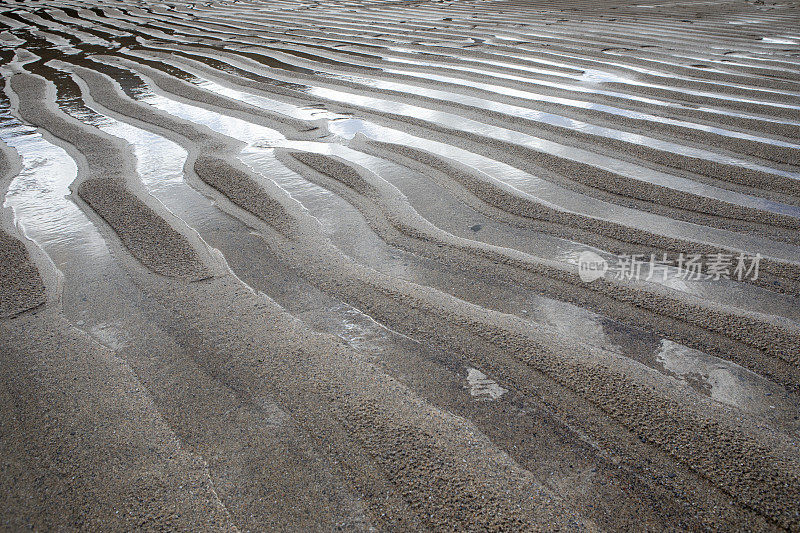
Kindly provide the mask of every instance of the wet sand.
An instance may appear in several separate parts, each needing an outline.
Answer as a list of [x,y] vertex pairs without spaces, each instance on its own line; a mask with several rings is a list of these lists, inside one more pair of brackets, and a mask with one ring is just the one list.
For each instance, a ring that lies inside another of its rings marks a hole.
[[[770,2],[598,4],[495,2],[226,2],[93,5],[63,0],[4,5],[0,15],[0,59],[5,87],[0,97],[0,190],[5,194],[0,242],[0,333],[2,524],[5,529],[204,530],[798,530],[800,526],[800,135],[798,8]],[[762,254],[757,279],[679,280],[601,278],[588,284],[578,276],[577,257],[588,250],[613,263],[630,254]]]

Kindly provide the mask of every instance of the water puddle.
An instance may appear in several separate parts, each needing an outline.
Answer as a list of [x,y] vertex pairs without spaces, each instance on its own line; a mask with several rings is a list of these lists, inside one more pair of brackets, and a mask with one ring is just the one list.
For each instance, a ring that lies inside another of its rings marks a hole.
[[[257,257],[264,258],[270,255],[257,233],[248,230],[245,226],[218,210],[211,201],[189,187],[183,180],[182,171],[186,158],[185,150],[167,139],[105,116],[100,127],[108,133],[126,140],[132,144],[137,158],[137,169],[148,191],[164,203],[166,207],[200,231],[201,236],[212,244],[220,246],[234,271],[255,288],[263,290],[281,304],[290,306],[297,304],[289,287],[295,285],[297,291],[316,293],[311,295],[316,309],[295,314],[317,329],[339,336],[350,345],[376,362],[386,350],[397,350],[397,338],[410,339],[376,322],[372,318],[353,307],[317,292],[304,281],[283,273],[281,291],[276,294],[265,282],[264,272],[273,270],[244,250],[254,250]],[[132,333],[120,322],[96,322],[89,324],[80,319],[78,326],[86,328],[99,341],[112,348],[121,349],[129,344]],[[327,191],[312,185],[305,189],[313,193],[308,197],[303,197],[303,187],[288,187],[303,200],[304,205],[320,197],[313,194],[315,189],[324,191],[326,200],[334,196]],[[506,391],[488,382],[481,385],[486,391],[472,393],[482,399],[487,394],[498,396]],[[325,225],[331,227],[335,219],[342,217],[341,210],[335,209],[326,217],[320,217]],[[168,108],[165,101],[154,94],[142,99]],[[253,138],[264,139],[264,131],[257,131]],[[312,206],[312,212],[318,214],[319,210]],[[221,227],[225,228],[223,235],[219,233]],[[214,227],[216,231],[209,231],[208,227]],[[284,168],[285,175],[291,173]],[[242,239],[251,241],[245,244]]]
[[[493,130],[482,133],[509,141],[588,164],[635,179],[752,208],[800,217],[800,208],[708,185],[582,150],[499,128],[483,127]],[[456,101],[567,128],[647,146],[683,155],[785,176],[794,179],[800,179],[800,173],[785,171],[763,166],[735,157],[722,156],[709,151],[688,147],[635,134],[597,126],[555,115],[465,96],[390,82],[363,79],[375,86]],[[440,115],[439,122],[456,126],[467,131],[474,131],[477,122],[446,113],[439,114],[428,109],[404,104],[393,104],[386,101],[349,95],[351,100],[386,111],[433,119]],[[316,117],[289,109],[285,105],[279,110],[273,101],[224,87],[216,83],[205,80],[200,85],[208,90],[262,107],[307,119]],[[333,100],[348,101],[343,92],[311,87],[308,92]],[[463,125],[452,122],[460,118]]]
[[13,208],[16,223],[22,227],[26,235],[42,247],[59,269],[69,268],[74,257],[73,250],[78,249],[81,256],[94,263],[109,263],[111,259],[109,251],[102,236],[74,202],[68,197],[72,194],[68,187],[76,179],[78,169],[76,163],[64,149],[48,141],[34,128],[23,124],[11,114],[7,105],[0,108],[0,138],[22,155],[22,172],[10,182],[3,206]]
[[[450,92],[404,84],[348,75],[335,77],[348,81],[360,83],[372,87],[438,99],[444,102],[455,102],[508,115],[512,117],[519,117],[593,135],[619,140],[676,154],[721,163],[783,176],[800,180],[800,173],[780,170],[754,163],[738,157],[722,155],[711,151],[678,144],[639,134],[591,124],[564,116]],[[673,187],[683,185],[682,190],[696,190],[699,194],[729,196],[729,192],[712,187],[705,187],[689,180],[682,180],[676,176],[671,176],[670,181]],[[767,144],[777,144],[773,139],[764,139]],[[800,150],[800,145],[785,144]],[[651,171],[654,175],[659,173]]]
[[491,401],[499,399],[507,390],[499,385],[494,381],[477,369],[469,367],[467,370],[466,380],[470,394],[475,400],[482,401]]
[[[130,344],[126,330],[128,326],[124,325],[121,321],[114,321],[110,322],[104,322],[96,324],[88,328],[88,333],[102,344],[112,349],[118,351],[123,349]],[[85,326],[85,321],[81,320],[77,325],[81,327]]]
[[[783,204],[758,197],[734,192],[600,155],[587,151],[504,129],[485,125],[481,129],[478,122],[448,113],[439,113],[432,110],[321,88],[309,88],[310,93],[334,100],[348,101],[344,95],[349,95],[349,101],[384,111],[401,113],[442,123],[467,131],[472,131],[591,165],[635,179],[752,208],[800,217],[800,207]],[[556,115],[524,109],[474,98],[457,96],[439,91],[419,89],[417,93],[449,100],[461,101],[470,105],[477,104],[486,108],[585,132],[652,147],[691,157],[696,157],[726,164],[730,164],[800,180],[800,173],[784,171],[762,166],[737,158],[721,156],[711,152],[657,140],[644,136],[592,125]],[[228,88],[205,79],[200,86],[210,91],[247,102],[260,107],[304,119],[325,118],[332,120],[344,117],[321,113],[302,113],[295,106],[278,105],[272,100]],[[390,82],[375,82],[376,86],[405,90],[410,87]]]
[[[406,144],[461,161],[511,186],[550,204],[555,204],[569,211],[574,211],[636,227],[649,228],[656,233],[664,233],[701,242],[714,241],[735,249],[748,245],[744,240],[751,240],[750,246],[754,246],[753,250],[770,250],[778,256],[797,259],[800,255],[792,251],[789,256],[785,255],[792,247],[757,238],[750,238],[737,234],[673,220],[610,204],[574,193],[509,166],[443,143],[414,137],[395,130],[381,127],[360,119],[361,133],[377,140]],[[330,131],[344,136],[352,136],[355,126],[354,119],[347,124],[341,121],[328,123]]]
[[772,44],[783,44],[796,45],[800,45],[800,40],[796,40],[787,38],[771,37],[762,37],[761,42]]
[[[654,360],[666,374],[677,377],[695,388],[704,389],[711,398],[719,402],[770,418],[775,417],[791,421],[796,419],[800,406],[783,388],[760,376],[734,363],[728,362],[662,338],[660,345],[654,353]],[[800,422],[795,421],[792,426],[800,430]]]
[[[646,114],[612,106],[579,100],[555,97],[506,87],[471,81],[455,77],[437,75],[439,81],[472,87],[507,95],[535,101],[540,100],[575,107],[601,110],[608,113],[657,122],[662,121],[667,124],[682,125],[687,128],[702,129],[710,127],[704,125]],[[534,78],[524,78],[527,83],[574,92],[601,95],[670,108],[682,108],[735,117],[792,125],[800,125],[800,122],[788,120],[775,116],[765,116],[694,104],[689,106],[681,103],[577,85],[562,84]],[[499,57],[505,57],[567,68],[577,68],[569,63],[548,60],[531,56],[494,52]],[[403,75],[425,79],[432,74],[403,70]],[[733,136],[741,135],[741,133],[716,127],[711,130],[722,135]],[[466,60],[457,56],[452,56],[453,59]],[[771,139],[765,138],[762,142],[770,142]]]
[[[791,96],[800,96],[800,93],[754,86],[743,85],[723,82],[716,80],[679,75],[675,73],[668,73],[624,63],[609,61],[599,61],[562,53],[551,52],[552,54],[574,60],[595,63],[600,63],[605,66],[610,66],[661,78],[679,79],[685,81],[715,85],[725,88],[740,89],[755,92],[761,92]],[[738,97],[733,95],[716,92],[697,90],[681,87],[662,84],[650,83],[623,77],[621,77],[613,81],[620,83],[685,93],[709,98],[726,100],[795,109],[800,109],[800,107],[790,104],[784,104],[761,100]],[[569,62],[559,66],[570,66]]]
[[[587,92],[659,105],[667,105],[673,107],[685,107],[683,104],[626,93],[581,86],[580,84],[616,83],[674,91],[717,99],[789,108],[793,109],[797,106],[771,102],[767,100],[755,100],[706,91],[693,90],[674,86],[650,83],[604,70],[588,68],[565,62],[548,60],[528,56],[511,54],[498,54],[498,57],[507,57],[566,69],[583,70],[581,74],[570,74],[565,72],[491,61],[445,54],[450,59],[465,62],[476,62],[502,66],[525,72],[574,80],[574,83],[563,83],[525,76],[521,76],[484,69],[446,64],[394,56],[382,55],[381,59],[399,64],[423,66],[445,71],[460,71],[473,73],[500,79],[534,84],[577,92]],[[751,91],[774,93],[789,96],[800,96],[800,93],[774,90],[755,86],[746,86],[661,72],[633,66],[628,64],[580,58],[582,62],[587,61],[660,77],[667,77],[694,82],[702,82]],[[385,72],[423,78],[424,79],[429,73],[381,68]],[[476,86],[473,82],[455,77],[442,76],[452,82]],[[547,52],[555,55],[575,59],[575,57],[553,52]],[[392,50],[410,52],[401,47],[391,47]],[[359,63],[359,65],[375,68],[373,64]],[[495,90],[503,90],[499,86]]]
[[[637,120],[643,120],[659,124],[667,124],[716,134],[728,137],[764,143],[783,147],[800,149],[800,145],[791,142],[713,126],[639,112],[594,102],[553,96],[506,87],[428,73],[416,73],[412,71],[402,71],[403,75],[417,77],[423,80],[432,80],[471,87],[503,95],[534,101],[538,101],[582,109],[594,110]],[[786,120],[776,117],[767,117],[695,105],[691,105],[692,111],[700,111],[748,119],[800,126],[800,122]],[[206,53],[205,56],[225,61],[238,68],[259,74],[262,67],[251,65],[244,60],[240,61],[227,56],[223,57],[212,53]],[[647,99],[646,103],[662,105],[669,107],[684,107],[678,104]],[[276,71],[271,71],[270,74],[273,78],[289,82],[295,81]],[[299,61],[296,57],[286,56],[281,59],[288,64]],[[348,75],[339,75],[328,72],[328,76],[348,80],[352,77]],[[179,67],[190,72],[194,70],[182,62]],[[593,92],[588,90],[572,87],[572,92]],[[311,64],[315,68],[320,68],[318,64]],[[203,76],[194,72],[199,77]],[[354,80],[361,77],[353,77]]]
[[[28,236],[39,245],[64,275],[62,300],[64,313],[71,322],[91,335],[103,344],[115,349],[125,346],[132,331],[131,306],[127,298],[138,292],[117,265],[102,235],[77,204],[73,202],[69,186],[77,178],[78,166],[64,149],[48,141],[34,128],[23,124],[10,114],[7,105],[2,111],[3,121],[0,125],[0,138],[21,155],[23,168],[19,175],[12,180],[3,206],[13,208],[15,220]],[[113,316],[118,320],[109,320]]]
[[[391,168],[391,163],[377,158],[372,158],[334,143],[289,141],[273,130],[207,110],[176,102],[165,97],[152,95],[148,101],[163,110],[197,123],[204,124],[219,132],[243,141],[248,145],[240,157],[258,172],[271,178],[302,204],[321,206],[328,204],[327,215],[317,217],[327,231],[341,230],[339,235],[346,237],[351,227],[343,224],[340,214],[353,208],[325,189],[309,183],[275,161],[270,149],[279,146],[340,156],[367,167],[381,175]],[[580,196],[570,191],[559,196],[550,193],[557,189],[550,184],[512,167],[452,146],[420,138],[354,118],[348,119],[316,107],[287,109],[287,105],[260,96],[248,95],[245,102],[300,118],[329,118],[328,130],[344,138],[350,138],[357,132],[378,140],[412,146],[460,161],[495,179],[554,204],[567,196],[572,203]],[[688,281],[671,278],[663,281],[656,277],[652,282],[695,295],[712,298],[724,304],[799,319],[800,307],[795,299],[750,285],[721,280],[713,283]],[[595,249],[558,239],[539,239],[542,249],[529,248],[524,251],[547,258],[575,264],[580,251]],[[664,218],[629,209],[610,206],[600,219],[609,216],[622,224],[631,224],[631,218]],[[681,228],[692,228],[696,235],[700,228],[713,234],[718,230],[665,219],[653,226],[654,231],[662,234],[669,223]],[[503,242],[473,234],[461,233],[466,238],[485,240],[493,244]],[[591,214],[600,202],[590,201],[580,207]],[[729,239],[737,247],[742,245],[742,235],[734,234]],[[388,261],[399,266],[391,270],[395,275],[403,275],[404,271],[395,260]],[[238,98],[239,92],[227,89],[220,94]],[[374,256],[374,251],[359,255],[362,259]],[[414,175],[412,171],[399,167],[404,173]],[[380,258],[385,261],[392,258],[385,254]],[[215,88],[217,84],[207,84],[206,88]],[[610,262],[615,256],[604,254]],[[339,207],[332,207],[335,202],[341,202]]]

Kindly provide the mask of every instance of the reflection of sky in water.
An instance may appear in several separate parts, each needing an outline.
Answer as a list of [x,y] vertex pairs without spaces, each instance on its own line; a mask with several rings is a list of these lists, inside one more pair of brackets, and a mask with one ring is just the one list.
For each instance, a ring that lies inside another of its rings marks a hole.
[[[796,216],[800,216],[800,208],[704,184],[591,152],[582,150],[466,119],[461,120],[468,131],[478,131],[493,137],[529,146],[538,150],[583,162],[632,178],[749,207]],[[724,156],[704,150],[662,141],[631,133],[593,125],[547,113],[539,112],[465,96],[429,89],[416,88],[402,84],[377,80],[367,80],[371,85],[414,92],[449,99],[453,98],[468,104],[477,104],[514,115],[519,115],[553,124],[638,144],[646,145],[692,157],[698,157],[721,163],[732,164],[794,178],[800,177],[798,173],[773,169],[736,158]],[[418,117],[451,122],[460,118],[449,114],[394,102],[350,95],[350,98],[367,105],[391,112],[406,112]],[[279,112],[306,119],[321,118],[325,116],[314,109],[278,109],[275,104],[264,104],[267,99],[228,89],[214,83],[204,83],[205,88]],[[310,93],[338,100],[349,101],[340,91],[311,87]]]
[[655,354],[656,361],[661,364],[666,371],[675,375],[683,380],[698,382],[707,388],[709,396],[716,401],[741,408],[759,414],[773,414],[776,409],[791,418],[800,410],[800,405],[790,397],[782,387],[736,364],[675,343],[664,338]]
[[[702,241],[709,231],[712,235],[717,231],[605,203],[606,210],[598,213],[598,207],[605,204],[592,199],[579,200],[581,196],[569,191],[561,191],[551,184],[513,167],[450,145],[416,137],[394,129],[382,127],[364,120],[327,112],[317,106],[302,108],[252,95],[244,101],[275,111],[280,109],[293,116],[329,117],[328,129],[337,136],[348,139],[359,133],[378,140],[412,146],[454,159],[486,174],[488,179],[494,178],[527,194],[532,194],[547,204],[551,202],[569,209],[573,204],[576,210],[614,220],[628,225],[640,220],[652,220],[653,231],[664,234],[673,224],[677,229],[693,228]],[[236,138],[248,144],[242,155],[243,160],[263,175],[273,178],[277,167],[266,171],[264,165],[274,165],[272,155],[264,153],[264,149],[281,146],[322,153],[333,153],[343,148],[334,143],[286,140],[276,131],[194,106],[173,101],[160,96],[152,96],[147,100],[153,105],[188,120],[204,124],[219,132]],[[671,277],[664,281],[658,279],[652,281],[663,286],[698,296],[708,297],[740,307],[752,308],[754,300],[757,308],[769,313],[777,313],[796,318],[799,313],[795,299],[765,291],[750,285],[721,281],[712,283],[677,280]],[[569,253],[592,248],[581,246],[568,248],[550,259],[565,261]],[[742,235],[732,234],[730,242],[740,247]],[[223,94],[237,98],[241,92],[226,88]],[[206,88],[222,87],[211,83]],[[287,190],[292,197],[297,193]],[[342,151],[344,158],[351,157]],[[326,194],[320,188],[319,195]]]
[[[472,87],[496,93],[528,100],[558,103],[575,107],[599,110],[622,116],[666,124],[676,125],[698,130],[711,132],[730,137],[752,140],[780,146],[793,147],[798,147],[797,144],[711,126],[643,113],[585,101],[549,96],[513,88],[472,81],[454,77],[425,73],[418,73],[401,70],[384,69],[386,72],[402,75],[410,75],[443,82]],[[595,90],[581,86],[558,84],[535,79],[529,80],[523,79],[535,84],[578,92],[593,93],[635,100],[651,104],[660,103],[649,98],[639,97],[609,91]],[[702,108],[691,107],[693,110]]]
[[[732,130],[644,113],[586,101],[547,95],[501,86],[467,80],[460,78],[406,70],[399,70],[394,73],[426,79],[433,79],[449,83],[473,87],[497,93],[535,101],[550,102],[572,107],[596,110],[636,119],[674,125],[710,132],[729,137],[745,139],[786,147],[800,147],[796,144]],[[667,107],[685,107],[683,104],[623,93],[602,90],[595,88],[578,85],[562,84],[534,78],[519,78],[530,83],[581,93],[602,94]],[[766,117],[722,109],[701,106],[693,104],[691,109],[710,113],[800,126],[800,122],[770,116]],[[574,69],[574,66],[567,63],[504,53],[504,56],[539,62],[546,64]],[[422,61],[400,58],[384,57],[385,60],[411,64],[432,65],[436,64]],[[331,77],[360,79],[362,77],[343,74],[325,73]],[[295,57],[283,57],[285,61],[291,63],[300,61]],[[238,67],[247,70],[253,69],[246,64],[236,63]],[[509,77],[506,75],[492,73],[496,77]],[[467,60],[466,58],[453,57],[452,59]],[[382,69],[386,72],[394,72],[390,69]],[[282,77],[278,74],[273,74],[277,79]]]
[[[640,225],[657,233],[665,233],[705,242],[709,239],[721,242],[734,249],[749,246],[751,250],[770,251],[778,256],[800,257],[800,252],[796,252],[792,246],[787,246],[762,239],[682,222],[614,205],[584,197],[509,166],[442,143],[424,140],[373,125],[365,121],[364,134],[377,139],[413,145],[449,157],[458,154],[455,158],[540,199],[557,204],[569,210],[574,210],[616,221],[626,225]],[[390,103],[368,97],[356,97],[364,105],[388,111],[402,110],[413,116],[439,117],[441,121],[449,122],[452,117],[429,110],[420,109],[404,104]],[[327,89],[317,89],[318,94],[341,100],[355,96]],[[328,128],[339,135],[338,122],[331,122]],[[355,126],[351,122],[341,135],[349,136]],[[497,169],[501,169],[503,176],[499,178]]]
[[[607,60],[590,60],[566,52],[554,50],[547,50],[548,55],[562,57],[568,60],[589,61],[634,72],[661,78],[677,79],[689,81],[698,81],[723,87],[743,88],[758,92],[763,92],[781,94],[800,97],[800,93],[754,86],[738,85],[717,80],[701,79],[689,76],[685,76],[670,72],[666,72],[627,63],[621,63]],[[629,77],[619,75],[596,69],[586,69],[587,73],[594,72],[599,78],[614,82],[638,86],[664,89],[709,97],[721,97],[719,93],[646,82]],[[532,61],[574,70],[575,65],[568,62],[548,60],[522,55],[506,54],[502,55],[528,61]],[[729,100],[758,103],[780,107],[799,108],[796,106],[785,104],[776,104],[732,96],[725,94],[724,98]],[[488,75],[501,77],[505,76],[487,72]],[[605,52],[610,55],[614,54],[613,50]]]
[[157,108],[181,118],[201,123],[217,132],[247,143],[268,142],[283,139],[283,135],[276,130],[233,117],[227,116],[207,110],[203,108],[169,99],[159,95],[151,94],[142,100]]
[[476,368],[468,367],[466,379],[471,396],[477,400],[489,401],[499,399],[507,390],[483,373]]
[[334,126],[336,134],[346,139],[352,139],[356,134],[364,131],[365,127],[365,121],[361,119],[353,118],[349,119],[337,119]]
[[[800,251],[790,245],[779,244],[768,240],[680,222],[630,209],[620,208],[595,200],[581,199],[581,195],[566,191],[557,186],[539,181],[536,197],[542,197],[546,188],[552,199],[556,198],[566,207],[581,201],[579,210],[596,214],[599,206],[606,210],[601,216],[609,218],[620,212],[626,215],[618,220],[627,226],[633,223],[646,227],[657,221],[652,227],[656,233],[662,233],[669,228],[690,239],[705,242],[710,238],[736,250],[746,247],[793,260],[800,258]],[[364,96],[350,94],[330,89],[314,88],[312,92],[322,97],[340,101],[355,101],[362,105],[382,111],[404,114],[437,122],[468,131],[475,131],[491,137],[518,143],[576,160],[581,151],[518,133],[449,114],[415,106]],[[605,167],[614,172],[624,174],[639,173],[638,177],[650,177],[644,181],[660,181],[652,178],[659,176],[668,180],[673,184],[678,181],[675,177],[658,173],[646,168],[587,152],[586,161],[601,168]],[[726,200],[741,199],[744,195],[739,196],[719,188],[719,192]],[[764,200],[756,197],[748,197],[761,208]],[[800,213],[800,209],[792,206],[781,206],[787,208]],[[523,173],[526,181],[531,182],[531,175]],[[703,187],[703,193],[709,192],[709,188]],[[335,123],[331,123],[330,128],[335,130]]]
[[[576,73],[566,73],[560,70],[555,70],[528,66],[505,62],[482,59],[450,56],[449,59],[456,59],[462,62],[488,64],[494,66],[499,66],[511,69],[540,74],[576,80],[582,78],[581,69],[573,69]],[[384,56],[381,57],[386,61],[411,65],[430,66],[436,65],[435,63],[401,57]],[[459,66],[458,69],[478,73],[491,72]],[[491,75],[499,77],[504,76],[493,71]],[[391,50],[403,51],[396,47],[392,47]],[[439,67],[451,65],[444,65],[440,63]]]
[[[766,392],[772,392],[773,385],[740,367],[727,362],[663,339],[654,356],[654,360],[663,365],[668,372],[681,376],[692,374],[688,384],[709,395],[715,400],[737,406],[760,414],[767,403],[774,404],[776,399],[764,400]],[[259,150],[252,148],[245,151],[244,159],[257,169],[273,178],[295,198],[308,208],[320,221],[326,233],[334,233],[341,224],[341,211],[334,209],[336,197],[331,192],[311,183],[276,163],[271,155],[259,158]],[[539,298],[531,309],[541,319],[566,335],[579,335],[580,340],[624,355],[628,349],[618,344],[606,335],[602,317],[565,303]],[[473,368],[467,379],[471,392],[477,397],[496,398],[503,394],[504,389]],[[343,130],[355,133],[363,128],[363,122],[352,119],[337,121]],[[322,153],[338,152],[335,147],[326,148],[323,143],[304,142],[301,148]],[[252,136],[260,139],[264,132],[256,128],[238,136],[246,142]],[[221,133],[233,131],[230,127],[220,125],[229,118],[220,117],[213,122]],[[370,238],[361,244],[355,243],[356,247],[375,245]],[[636,332],[632,332],[630,342],[635,342]],[[272,160],[272,167],[266,164],[267,160]]]
[[[784,176],[795,179],[800,179],[800,173],[775,169],[733,156],[719,154],[711,151],[649,137],[644,135],[592,124],[560,115],[535,110],[471,96],[396,82],[346,75],[348,76],[336,76],[369,86],[439,99],[445,102],[456,102],[480,108],[580,131],[590,134],[655,148],[677,154]],[[682,180],[674,176],[670,176],[671,182],[685,185],[683,189],[711,190],[719,194],[728,194],[728,191],[711,188],[689,180]],[[763,205],[772,205],[775,209],[786,208],[774,202],[768,202]],[[652,174],[661,174],[650,170]],[[767,140],[772,143],[772,139]]]
[[116,120],[108,119],[108,123],[102,126],[102,130],[110,134],[123,139],[132,145],[136,157],[137,171],[147,189],[154,193],[168,189],[183,182],[183,169],[188,153],[179,145],[163,137]]
[[[581,93],[597,94],[641,102],[661,106],[686,108],[684,104],[626,93],[601,89],[589,86],[555,82],[541,79],[503,74],[486,70],[459,66],[459,70],[476,73],[502,79],[517,81]],[[458,78],[404,70],[383,69],[387,72],[437,80],[484,89],[490,91],[533,100],[550,101],[556,98],[535,93]],[[573,78],[577,81],[596,83],[600,80],[607,82],[614,82],[676,90],[673,86],[649,84],[604,71],[587,69],[588,75],[572,76],[561,73],[554,73],[560,76]],[[793,124],[797,123],[769,117],[759,117],[733,111],[694,106],[690,108],[714,113],[740,117],[751,117],[771,121]],[[543,60],[511,54],[501,54],[507,57],[539,62],[550,65],[575,69],[574,65],[564,62]],[[724,135],[739,136],[738,132],[691,123],[683,123],[690,127],[718,132]],[[436,67],[436,63],[400,58],[384,57],[387,61]],[[610,106],[601,106],[609,112],[626,115],[633,112]],[[637,115],[647,116],[649,120],[662,120],[667,123],[682,122],[641,113]],[[642,73],[658,75],[664,77],[663,73],[640,68],[633,68]],[[595,105],[587,102],[573,101],[572,106],[586,107]],[[699,94],[701,91],[684,90],[690,93],[696,93],[701,96],[720,97],[717,93]],[[611,63],[617,66],[631,69],[630,65]],[[744,99],[739,99],[725,95],[726,99],[748,101]],[[769,138],[762,142],[771,142]],[[688,81],[694,78],[685,77]],[[753,103],[762,103],[760,100]]]
[[[319,106],[299,108],[258,96],[252,95],[231,89],[225,88],[215,83],[208,83],[207,88],[234,98],[241,99],[258,106],[275,111],[285,113],[295,117],[309,119],[326,118],[330,120],[329,127],[345,138],[351,137],[357,130],[360,123],[355,119],[347,121],[337,119],[344,116],[339,114],[327,112],[319,109]],[[786,206],[769,202],[760,198],[748,197],[759,203],[759,208],[769,204],[774,207],[799,210],[790,206]],[[312,91],[323,91],[330,92],[341,99],[347,94],[324,89],[312,89]],[[525,181],[530,183],[532,176],[526,174]],[[364,97],[371,104],[378,100]],[[430,116],[435,117],[437,112],[431,111]],[[413,107],[402,104],[397,104],[398,106]],[[387,106],[395,104],[388,101]],[[724,194],[728,191],[721,190]],[[368,124],[365,121],[360,124]],[[669,179],[675,179],[671,175]],[[497,166],[497,162],[492,162]]]
[[654,334],[610,320],[589,310],[567,303],[545,298],[535,298],[528,302],[532,318],[555,328],[559,333],[576,340],[632,359],[664,373],[678,377],[687,386],[717,401],[758,415],[775,414],[774,409],[779,410],[790,419],[800,406],[778,385],[736,364],[671,341]]
[[764,37],[760,40],[765,43],[782,44],[786,44],[795,45],[800,44],[800,42],[787,38],[774,38]]
[[[5,205],[13,206],[18,219],[31,237],[57,256],[69,247],[72,254],[78,251],[110,259],[103,239],[79,209],[65,197],[69,192],[67,185],[74,180],[77,170],[74,162],[65,151],[47,142],[30,128],[13,125],[13,120],[7,119],[1,131],[4,140],[23,154],[24,170],[11,184]],[[255,144],[282,145],[312,151],[335,154],[358,162],[380,174],[383,165],[392,164],[336,144],[307,141],[286,141],[274,130],[158,96],[149,96],[146,101],[159,108],[187,119],[205,124],[218,132],[235,137],[249,144],[242,157],[258,170],[273,178],[319,217],[327,232],[334,233],[338,228],[344,204],[328,191],[310,183],[276,162],[270,149],[256,148]],[[737,366],[663,339],[654,357],[667,371],[680,376],[691,375],[692,387],[698,379],[709,386],[711,398],[754,411],[787,407],[781,396],[764,400],[768,384],[761,378]],[[183,183],[182,174],[186,153],[180,146],[162,137],[111,119],[100,122],[102,129],[133,144],[137,158],[137,168],[146,186],[155,192]],[[602,317],[565,303],[538,298],[530,304],[532,312],[565,334],[574,335],[578,332],[583,341],[623,354],[630,349],[608,335]],[[332,119],[330,125],[333,132],[348,139],[358,132],[384,135],[396,142],[417,139],[397,131],[379,127],[362,120],[337,116],[316,108],[305,108],[298,111]],[[503,390],[477,370],[471,376],[479,395]],[[385,246],[364,233],[364,240],[356,245],[365,249]],[[378,261],[397,259],[374,249]],[[271,161],[272,167],[265,166],[265,161]]]
[[[320,223],[322,231],[343,251],[360,262],[396,277],[413,280],[414,265],[403,258],[403,254],[387,244],[369,228],[360,212],[338,195],[310,181],[284,166],[274,157],[273,150],[259,150],[250,148],[242,153],[241,159],[256,172],[268,177],[295,199]],[[286,146],[315,153],[347,156],[351,151],[347,148],[337,144],[304,141],[298,142],[288,141]]]
[[0,138],[22,156],[23,170],[10,183],[3,206],[13,208],[16,222],[22,226],[27,236],[39,244],[59,267],[71,256],[73,249],[78,249],[82,255],[97,259],[110,260],[109,252],[101,235],[76,204],[67,197],[71,192],[68,187],[77,177],[77,165],[65,150],[45,140],[35,129],[11,120],[0,127]]

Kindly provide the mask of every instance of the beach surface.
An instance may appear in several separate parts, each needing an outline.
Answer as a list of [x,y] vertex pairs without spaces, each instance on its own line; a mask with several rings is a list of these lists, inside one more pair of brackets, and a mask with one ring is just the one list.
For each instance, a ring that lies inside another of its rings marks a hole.
[[0,368],[0,528],[6,530],[379,531],[699,531],[800,531],[800,4],[767,0],[716,2],[561,2],[520,0],[104,2],[26,0],[0,3]]

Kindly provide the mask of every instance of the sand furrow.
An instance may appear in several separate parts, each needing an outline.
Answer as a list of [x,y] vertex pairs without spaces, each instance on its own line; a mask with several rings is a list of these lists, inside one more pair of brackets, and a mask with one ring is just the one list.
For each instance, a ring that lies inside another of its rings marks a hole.
[[76,120],[52,109],[53,92],[44,80],[32,75],[19,73],[12,76],[10,84],[18,100],[19,113],[25,120],[73,146],[87,161],[87,174],[74,185],[77,194],[93,208],[113,229],[128,249],[145,265],[164,275],[200,279],[208,276],[210,271],[188,239],[153,209],[154,200],[147,203],[133,191],[130,157],[120,144],[97,132],[92,131]]
[[[320,258],[319,256],[319,252],[316,252],[314,256],[313,262],[315,263],[319,263]],[[330,268],[330,264],[329,266],[325,268]],[[328,261],[325,261],[325,263],[328,263]],[[417,297],[419,297],[418,295]]]
[[[96,82],[99,77],[95,73],[93,77],[84,69],[79,71],[85,76],[87,80],[92,80],[90,81]],[[594,505],[586,506],[582,504],[583,506],[579,508],[583,511],[584,510],[591,513],[595,513],[596,508]],[[260,274],[250,280],[253,282],[256,283],[261,283],[264,277],[264,276]],[[98,94],[97,87],[101,83],[93,83],[94,94]],[[567,489],[568,493],[578,497],[579,499],[583,499],[583,495],[576,495],[571,491]],[[514,445],[514,449],[520,446],[525,447],[523,442],[519,442]],[[287,302],[290,306],[294,306],[297,304],[291,300],[288,300]],[[127,107],[122,105],[122,103],[118,103],[117,107],[130,109],[130,106]],[[563,493],[566,488],[559,487],[559,492]],[[230,251],[226,251],[226,255],[230,261],[231,259],[229,255]],[[213,477],[215,475],[215,471],[213,469],[211,473]],[[252,266],[249,266],[245,268],[252,268]],[[108,103],[108,99],[104,100]],[[90,105],[94,106],[94,102]],[[244,195],[243,198],[247,198]],[[510,450],[512,448],[506,448]],[[233,513],[235,509],[232,509]]]

